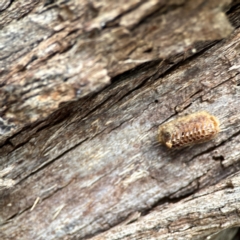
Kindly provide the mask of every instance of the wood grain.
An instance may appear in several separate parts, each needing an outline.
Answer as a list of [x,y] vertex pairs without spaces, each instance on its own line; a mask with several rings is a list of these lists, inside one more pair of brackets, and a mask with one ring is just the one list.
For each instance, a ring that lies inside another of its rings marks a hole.
[[[198,239],[202,239],[227,228],[239,226],[239,175],[240,89],[239,68],[240,24],[239,1],[186,1],[182,0],[162,1],[151,0],[147,2],[138,0],[124,1],[71,1],[59,2],[30,0],[21,11],[16,8],[24,1],[13,1],[1,14],[0,44],[1,48],[0,59],[0,144],[0,160],[1,180],[14,181],[14,186],[4,186],[0,193],[0,239]],[[204,109],[220,119],[222,132],[212,141],[180,150],[169,150],[157,144],[157,128],[166,121]]]

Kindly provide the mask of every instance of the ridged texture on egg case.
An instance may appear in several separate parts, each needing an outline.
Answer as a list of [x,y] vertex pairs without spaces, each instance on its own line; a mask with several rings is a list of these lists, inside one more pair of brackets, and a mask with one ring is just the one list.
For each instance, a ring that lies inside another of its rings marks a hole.
[[189,146],[208,141],[212,139],[217,135],[220,130],[219,123],[218,119],[214,116],[205,111],[201,111],[177,119],[164,124],[159,126],[158,133],[158,138],[159,142],[165,145],[169,148],[181,148],[187,146]]

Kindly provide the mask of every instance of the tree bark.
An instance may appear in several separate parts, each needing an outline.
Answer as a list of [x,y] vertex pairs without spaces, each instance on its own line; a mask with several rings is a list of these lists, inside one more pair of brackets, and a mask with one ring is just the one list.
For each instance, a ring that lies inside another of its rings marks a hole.
[[[74,1],[4,1],[0,4],[0,146],[0,239],[155,239],[218,239],[216,234],[223,230],[233,239],[239,225],[240,179],[240,106],[240,62],[239,58],[240,44],[240,1],[221,0],[215,1],[160,0],[98,1],[91,0]],[[216,138],[208,142],[181,149],[168,149],[157,142],[157,127],[167,121],[201,110],[205,110],[217,117],[221,125],[221,131]]]

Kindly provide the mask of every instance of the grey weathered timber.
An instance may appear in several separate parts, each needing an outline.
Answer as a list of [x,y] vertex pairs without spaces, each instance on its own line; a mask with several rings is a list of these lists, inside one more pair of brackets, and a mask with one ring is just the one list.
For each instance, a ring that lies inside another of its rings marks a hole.
[[[137,0],[121,1],[47,1],[14,1],[3,1],[0,5],[0,205],[0,239],[38,239],[154,239],[211,239],[222,230],[239,226],[240,178],[240,28],[240,1],[221,0],[217,1],[156,0],[144,1]],[[157,142],[157,127],[167,121],[201,110],[205,110],[217,117],[221,124],[221,132],[212,141],[182,149],[168,149]]]

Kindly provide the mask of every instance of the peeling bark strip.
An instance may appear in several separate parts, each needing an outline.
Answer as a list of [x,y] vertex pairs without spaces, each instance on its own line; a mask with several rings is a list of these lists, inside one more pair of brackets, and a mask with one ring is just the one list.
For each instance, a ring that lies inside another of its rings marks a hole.
[[[0,18],[3,28],[0,34],[1,43],[3,47],[1,52],[0,65],[1,75],[0,110],[4,120],[10,119],[14,126],[9,129],[5,124],[2,129],[3,134],[11,135],[30,123],[44,119],[59,108],[60,104],[73,101],[100,90],[110,83],[110,78],[147,62],[164,60],[166,62],[159,71],[164,72],[168,68],[200,50],[195,45],[201,41],[214,41],[228,36],[233,29],[222,11],[223,7],[228,5],[231,1],[227,0],[206,2],[202,0],[196,1],[188,1],[180,0],[166,1],[152,0],[147,2],[138,0],[111,2],[113,1],[86,1],[73,1],[61,4],[47,4],[43,5],[34,1],[29,1],[28,5],[19,1],[14,1],[2,14]],[[16,5],[21,6],[26,16],[18,21],[13,21],[7,25],[10,20],[8,15],[11,10],[16,14]]]
[[[158,0],[142,1],[138,0],[122,1],[37,1],[6,1],[1,5],[0,24],[0,114],[0,184],[5,184],[0,196],[0,239],[137,239],[202,239],[223,229],[239,225],[239,200],[240,138],[240,92],[239,65],[240,27],[239,1],[186,1],[182,0],[162,1]],[[206,110],[218,118],[225,130],[210,142],[175,151],[156,144],[158,126],[168,121],[201,110]],[[12,180],[12,186],[6,189],[6,180]]]

